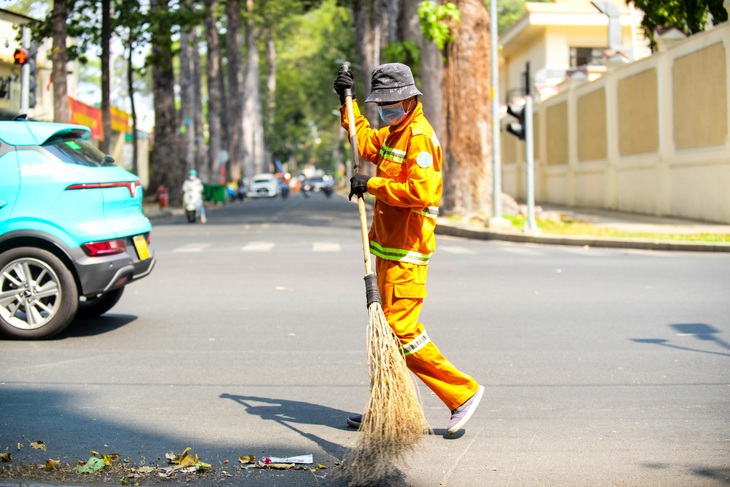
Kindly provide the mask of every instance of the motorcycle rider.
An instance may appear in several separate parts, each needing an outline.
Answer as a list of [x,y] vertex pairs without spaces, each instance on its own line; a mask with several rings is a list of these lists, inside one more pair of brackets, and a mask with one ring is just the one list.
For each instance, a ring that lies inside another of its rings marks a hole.
[[203,192],[203,184],[201,180],[197,175],[197,171],[194,169],[190,169],[188,176],[183,185],[182,189],[184,196],[183,200],[185,201],[185,195],[188,194],[193,200],[197,202],[198,209],[200,216],[201,223],[206,223],[206,219],[202,196]]

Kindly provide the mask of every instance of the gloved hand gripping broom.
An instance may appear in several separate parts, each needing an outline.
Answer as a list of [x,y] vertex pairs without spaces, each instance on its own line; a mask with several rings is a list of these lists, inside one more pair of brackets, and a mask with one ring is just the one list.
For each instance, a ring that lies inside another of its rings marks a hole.
[[[358,202],[365,268],[365,278],[368,313],[368,368],[371,385],[371,395],[360,428],[361,433],[351,459],[351,484],[357,485],[376,484],[379,479],[385,478],[394,471],[397,460],[417,445],[428,428],[414,381],[407,367],[398,339],[385,318],[377,285],[377,278],[371,267],[366,210],[363,198],[359,195]],[[346,90],[345,97],[351,146],[355,173],[359,167],[359,158],[351,90]]]

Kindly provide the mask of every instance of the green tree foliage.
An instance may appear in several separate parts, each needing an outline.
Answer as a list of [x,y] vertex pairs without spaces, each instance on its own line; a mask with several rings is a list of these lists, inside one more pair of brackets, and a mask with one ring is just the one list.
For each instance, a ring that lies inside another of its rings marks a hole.
[[328,172],[335,173],[335,153],[338,146],[339,113],[336,109],[339,102],[333,90],[332,84],[338,70],[340,60],[356,60],[357,58],[348,9],[337,5],[334,0],[325,0],[320,7],[302,14],[283,18],[277,27],[275,40],[277,53],[276,108],[274,120],[266,132],[266,141],[274,159],[290,163],[290,171],[295,170],[294,164],[301,168],[303,164],[312,164]]
[[440,5],[430,2],[423,2],[419,5],[418,12],[418,16],[424,37],[435,44],[440,50],[444,50],[445,44],[452,40],[450,23],[458,23],[460,20],[460,13],[458,8],[454,3],[448,2]]
[[646,37],[650,42],[653,50],[657,46],[654,37],[655,30],[659,27],[675,27],[680,29],[688,36],[704,30],[710,20],[715,25],[728,20],[728,14],[723,5],[723,0],[634,0],[634,5],[646,13],[641,23]]

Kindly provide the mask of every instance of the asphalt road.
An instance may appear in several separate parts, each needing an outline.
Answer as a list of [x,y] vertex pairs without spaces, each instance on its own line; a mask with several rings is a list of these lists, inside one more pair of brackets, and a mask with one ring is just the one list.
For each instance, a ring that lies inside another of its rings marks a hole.
[[[154,222],[152,242],[159,260],[151,276],[129,286],[118,305],[105,317],[75,324],[57,339],[37,342],[0,341],[0,452],[12,452],[13,465],[44,463],[49,457],[67,463],[88,459],[90,450],[119,454],[133,465],[164,465],[166,451],[182,452],[187,446],[219,474],[173,478],[201,485],[344,486],[348,482],[338,465],[354,445],[358,433],[345,427],[345,417],[364,408],[368,391],[365,350],[367,321],[363,260],[356,206],[342,197],[315,194],[308,198],[245,201],[208,211],[208,224],[186,224],[180,216]],[[426,415],[435,431],[402,466],[399,486],[730,486],[730,254],[663,252],[547,246],[441,237],[431,267],[423,320],[431,337],[449,359],[487,387],[483,403],[465,430],[452,439],[443,436],[449,412],[431,392],[421,386]],[[309,454],[327,470],[303,471],[238,470],[238,456],[286,456]],[[48,451],[29,448],[34,440],[44,440]],[[0,485],[18,485],[18,481],[0,477]],[[158,483],[152,476],[143,485]]]

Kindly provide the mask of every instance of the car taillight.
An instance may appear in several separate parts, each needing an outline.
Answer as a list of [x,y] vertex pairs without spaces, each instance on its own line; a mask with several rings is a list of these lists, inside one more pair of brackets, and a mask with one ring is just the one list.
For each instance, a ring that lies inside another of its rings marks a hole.
[[97,183],[85,183],[72,185],[65,188],[68,190],[99,189],[103,188],[126,187],[129,191],[131,196],[135,196],[138,188],[142,185],[139,181],[123,181],[121,182]]
[[110,240],[97,242],[91,242],[81,245],[81,247],[88,256],[100,256],[117,254],[125,251],[126,245],[122,239],[114,239]]

